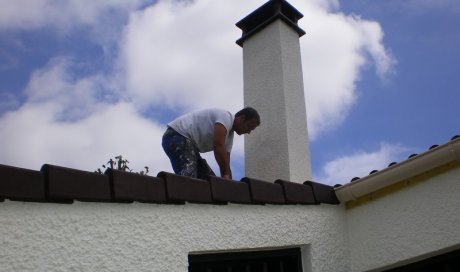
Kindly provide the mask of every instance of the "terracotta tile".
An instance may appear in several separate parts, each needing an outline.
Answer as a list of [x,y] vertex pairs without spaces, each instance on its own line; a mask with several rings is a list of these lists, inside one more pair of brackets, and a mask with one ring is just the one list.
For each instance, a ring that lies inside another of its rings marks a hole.
[[213,203],[211,195],[210,185],[208,181],[205,180],[192,178],[184,176],[176,175],[171,173],[165,172],[161,172],[156,176],[165,180],[166,188],[166,195],[169,202],[183,202],[202,203],[209,204]]
[[150,203],[166,203],[166,198],[165,183],[163,179],[155,177],[111,169],[107,169],[105,173],[110,179],[112,198],[115,201],[126,202],[130,202],[134,201]]
[[61,201],[77,200],[84,201],[94,201],[107,202],[111,200],[110,194],[109,177],[106,175],[90,172],[57,166],[46,164],[44,164],[41,170],[45,175],[47,196],[52,200]]
[[334,204],[340,204],[340,201],[337,199],[334,188],[331,186],[314,182],[310,181],[305,181],[304,184],[312,186],[314,195],[317,202],[317,203]]
[[314,196],[312,187],[309,185],[297,183],[281,180],[277,180],[274,182],[281,185],[283,189],[285,199],[287,204],[317,204]]
[[253,203],[260,204],[285,204],[285,200],[283,192],[283,189],[280,184],[273,183],[245,177],[241,181],[248,183]]
[[36,171],[4,165],[0,165],[0,199],[5,199],[25,201],[40,201],[40,202],[45,200],[45,192],[44,175],[40,171]]
[[210,176],[208,179],[210,181],[212,197],[215,202],[224,202],[224,203],[228,202],[244,204],[251,204],[251,197],[249,192],[249,188],[247,183],[239,181],[229,180],[223,179],[219,177]]

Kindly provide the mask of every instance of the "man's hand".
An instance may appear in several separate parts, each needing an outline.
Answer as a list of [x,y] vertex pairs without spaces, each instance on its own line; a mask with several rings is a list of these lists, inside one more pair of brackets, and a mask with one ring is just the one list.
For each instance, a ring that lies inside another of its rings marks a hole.
[[222,178],[231,180],[232,179],[231,175],[223,175]]
[[225,142],[227,134],[227,130],[224,125],[218,123],[214,124],[214,136],[213,140],[214,148],[214,155],[220,169],[221,177],[227,179],[232,179],[232,175],[230,167],[230,154],[225,148]]

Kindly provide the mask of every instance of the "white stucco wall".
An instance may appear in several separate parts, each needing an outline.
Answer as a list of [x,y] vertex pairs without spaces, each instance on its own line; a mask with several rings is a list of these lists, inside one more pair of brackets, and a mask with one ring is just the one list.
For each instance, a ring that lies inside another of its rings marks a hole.
[[246,176],[264,180],[282,179],[301,183],[311,178],[311,167],[307,128],[305,101],[299,39],[299,34],[284,22],[280,20],[276,20],[246,40],[243,45],[244,95],[244,105],[255,107],[259,112],[261,117],[261,126],[245,137],[245,166]]
[[187,271],[188,263],[188,253],[199,251],[301,245],[310,245],[311,264],[305,263],[303,270],[310,271],[347,271],[345,216],[342,206],[323,205],[315,206],[285,205],[281,206],[269,205],[262,206],[252,205],[206,205],[190,204],[182,205],[91,203],[77,202],[70,205],[5,201],[0,204],[0,271]]
[[460,246],[460,167],[427,179],[417,184],[347,211],[347,218],[349,234],[349,251],[351,267],[351,271],[380,271],[384,267],[396,264],[400,265],[417,259],[421,256],[428,257],[449,248],[455,248]]

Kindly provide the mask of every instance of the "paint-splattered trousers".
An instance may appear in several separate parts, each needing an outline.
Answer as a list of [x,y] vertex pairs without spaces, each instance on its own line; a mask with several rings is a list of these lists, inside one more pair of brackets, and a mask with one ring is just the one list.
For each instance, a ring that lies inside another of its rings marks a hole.
[[209,175],[215,176],[215,174],[206,161],[201,156],[198,149],[191,140],[183,136],[171,128],[169,126],[162,138],[162,145],[164,150],[171,162],[174,172],[179,175],[187,176],[197,178],[204,178]]

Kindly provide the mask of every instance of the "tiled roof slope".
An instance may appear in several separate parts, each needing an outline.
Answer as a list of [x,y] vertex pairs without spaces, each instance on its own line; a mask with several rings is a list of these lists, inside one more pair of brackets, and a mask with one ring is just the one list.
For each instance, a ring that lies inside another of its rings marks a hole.
[[101,174],[53,165],[46,164],[38,171],[4,165],[0,165],[0,201],[7,199],[11,200],[56,203],[71,203],[75,200],[80,201],[125,203],[135,202],[173,204],[197,203],[208,204],[226,204],[230,203],[249,204],[276,204],[280,205],[289,204],[339,204],[333,187],[315,182],[307,181],[302,184],[281,180],[269,182],[245,177],[240,181],[230,181],[215,177],[210,177],[206,180],[186,177],[164,172],[160,172],[156,177],[109,169],[105,173]]
[[380,170],[373,170],[367,176],[360,178],[353,178],[350,183],[335,186],[336,197],[348,208],[352,208],[392,193],[414,185],[421,181],[427,180],[428,177],[449,171],[452,169],[460,167],[460,136],[456,135],[449,141],[441,145],[433,145],[425,152],[418,154],[412,154],[405,160],[398,163],[394,162],[390,163],[387,168]]
[[[440,146],[436,144],[431,146],[430,146],[428,150],[426,152],[419,154],[413,154],[409,155],[406,161],[411,159],[415,159],[416,157],[425,153],[429,151],[439,147]],[[391,162],[386,169],[393,167],[398,165],[400,163],[396,162]],[[369,176],[371,176],[374,174],[380,172],[378,171],[386,170],[384,169],[380,170],[373,170],[369,172]],[[450,142],[454,141],[460,138],[460,135],[454,135],[450,140]],[[350,183],[352,183],[361,179],[363,177],[355,177],[350,180]],[[338,184],[333,187],[338,187],[343,186],[340,184]]]

